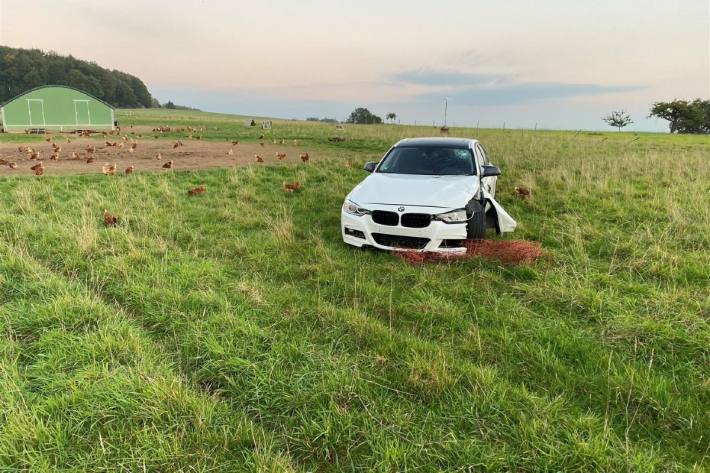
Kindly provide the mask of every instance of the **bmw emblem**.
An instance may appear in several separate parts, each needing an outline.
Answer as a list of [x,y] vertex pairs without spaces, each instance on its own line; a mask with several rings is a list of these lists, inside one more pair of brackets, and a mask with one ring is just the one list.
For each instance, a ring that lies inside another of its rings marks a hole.
[[405,207],[401,206],[396,209],[400,212],[404,212],[405,211]]

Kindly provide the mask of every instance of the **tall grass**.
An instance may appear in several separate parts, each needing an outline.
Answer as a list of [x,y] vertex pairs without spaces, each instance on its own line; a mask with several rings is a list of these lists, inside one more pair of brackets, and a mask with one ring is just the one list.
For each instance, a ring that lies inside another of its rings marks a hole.
[[[0,377],[6,387],[0,395],[0,464],[9,469],[112,469],[168,471],[292,470],[315,471],[702,471],[708,468],[709,394],[710,171],[708,138],[613,134],[478,130],[480,138],[504,173],[498,184],[499,200],[521,225],[514,237],[540,241],[551,257],[530,267],[507,267],[478,259],[413,268],[385,253],[354,250],[339,241],[339,210],[344,196],[364,175],[357,167],[378,156],[400,137],[432,133],[432,129],[391,126],[345,128],[349,141],[328,146],[330,126],[278,121],[271,132],[318,150],[319,161],[308,164],[124,176],[110,180],[101,175],[0,181],[0,323],[5,334],[0,345]],[[206,125],[205,139],[256,139],[258,133],[231,117],[161,111],[132,114],[135,123]],[[531,201],[515,200],[512,187],[522,182],[534,188]],[[122,217],[117,228],[102,227],[103,207]],[[282,181],[300,180],[305,188],[291,195],[280,190]],[[207,194],[189,199],[184,192],[198,183],[206,185]]]

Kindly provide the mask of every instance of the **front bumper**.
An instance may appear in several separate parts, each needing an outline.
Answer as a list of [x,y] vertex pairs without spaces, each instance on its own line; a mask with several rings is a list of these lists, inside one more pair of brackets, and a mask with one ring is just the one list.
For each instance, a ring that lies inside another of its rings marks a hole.
[[449,224],[439,221],[432,221],[426,228],[419,228],[405,227],[400,224],[393,226],[375,223],[370,215],[357,216],[349,214],[341,210],[341,233],[345,243],[358,247],[369,246],[385,250],[410,250],[432,252],[460,253],[466,251],[461,242],[467,238],[466,223]]

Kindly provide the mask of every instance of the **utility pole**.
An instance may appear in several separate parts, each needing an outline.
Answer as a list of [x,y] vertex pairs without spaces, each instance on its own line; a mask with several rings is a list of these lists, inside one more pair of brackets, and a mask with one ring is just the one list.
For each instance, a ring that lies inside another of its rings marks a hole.
[[448,127],[447,126],[447,121],[448,103],[448,98],[445,97],[444,102],[445,107],[444,114],[444,128]]

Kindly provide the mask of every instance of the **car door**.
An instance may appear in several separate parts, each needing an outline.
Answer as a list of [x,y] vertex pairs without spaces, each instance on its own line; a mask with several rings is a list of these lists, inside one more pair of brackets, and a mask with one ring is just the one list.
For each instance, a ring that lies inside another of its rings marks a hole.
[[[495,196],[496,186],[497,180],[497,176],[492,176],[488,177],[481,178],[481,182],[482,188],[486,190],[491,196]],[[480,168],[482,170],[484,166],[491,164],[489,160],[486,152],[482,145],[476,143],[476,153]]]

